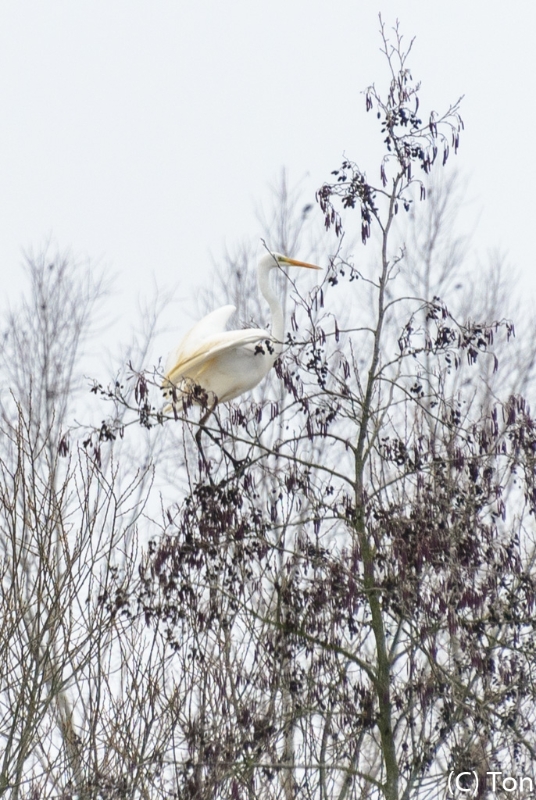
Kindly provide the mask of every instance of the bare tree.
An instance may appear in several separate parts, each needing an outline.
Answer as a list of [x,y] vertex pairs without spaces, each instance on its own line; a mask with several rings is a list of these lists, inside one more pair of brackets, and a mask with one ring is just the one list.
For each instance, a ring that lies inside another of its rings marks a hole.
[[[104,424],[78,441],[73,410],[94,412],[88,404],[81,405],[82,387],[90,398],[80,365],[93,340],[90,335],[98,319],[104,284],[71,258],[45,255],[28,261],[29,291],[7,320],[1,369],[3,385],[0,451],[0,542],[1,564],[0,607],[2,626],[0,641],[0,795],[12,797],[122,797],[136,791],[143,795],[155,781],[163,742],[170,736],[165,724],[150,724],[157,705],[145,706],[152,690],[147,687],[161,680],[166,660],[165,645],[156,644],[142,625],[125,624],[118,605],[132,583],[137,561],[139,523],[146,505],[152,477],[150,462],[138,468],[131,459],[127,471],[120,466],[119,442],[112,448],[115,435]],[[147,723],[139,734],[141,718]]]
[[[366,93],[366,109],[377,111],[386,148],[378,187],[348,158],[317,194],[327,223],[340,234],[359,209],[362,241],[376,247],[369,269],[356,267],[351,257],[333,259],[324,283],[308,295],[292,294],[292,329],[276,374],[287,391],[280,404],[251,405],[242,401],[217,409],[205,432],[208,459],[190,473],[190,489],[183,501],[166,510],[166,525],[147,553],[139,603],[176,649],[178,674],[190,673],[188,713],[177,725],[173,763],[183,797],[322,798],[435,796],[446,789],[449,772],[478,775],[482,795],[492,770],[528,767],[533,758],[534,693],[528,676],[535,642],[531,611],[534,601],[534,425],[524,399],[489,381],[499,368],[496,342],[513,338],[513,325],[506,320],[467,318],[451,311],[435,290],[446,290],[460,248],[439,243],[448,221],[446,200],[437,196],[419,260],[414,249],[409,265],[395,220],[426,200],[429,173],[458,148],[462,125],[457,103],[441,116],[419,117],[418,84],[413,84],[398,27],[393,45],[381,26],[390,79],[385,99],[373,86]],[[438,276],[432,272],[436,247],[444,262]],[[183,430],[196,429],[192,416],[181,419]],[[460,377],[473,373],[484,389]]]

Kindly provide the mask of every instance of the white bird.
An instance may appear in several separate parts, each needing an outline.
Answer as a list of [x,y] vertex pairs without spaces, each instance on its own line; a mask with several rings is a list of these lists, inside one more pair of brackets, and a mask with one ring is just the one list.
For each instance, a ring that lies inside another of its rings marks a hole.
[[257,271],[258,285],[261,293],[268,303],[272,316],[271,333],[264,329],[247,329],[226,331],[225,326],[229,318],[236,309],[234,305],[226,305],[210,313],[193,326],[183,338],[176,350],[170,353],[165,368],[163,388],[168,397],[174,392],[177,398],[190,393],[194,387],[198,386],[207,393],[211,405],[233,399],[256,386],[269,371],[280,353],[283,345],[284,327],[283,310],[270,284],[270,272],[280,266],[294,266],[317,270],[322,268],[315,265],[293,259],[277,253],[268,253],[259,260]]

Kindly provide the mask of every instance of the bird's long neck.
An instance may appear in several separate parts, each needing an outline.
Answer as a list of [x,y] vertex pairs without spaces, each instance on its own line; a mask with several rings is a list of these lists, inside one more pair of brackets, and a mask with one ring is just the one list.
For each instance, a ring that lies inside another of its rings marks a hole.
[[270,275],[272,267],[266,268],[261,265],[258,270],[258,283],[260,291],[268,303],[270,308],[272,318],[271,325],[271,332],[272,336],[276,341],[276,351],[277,355],[281,352],[284,333],[284,319],[282,307],[275,294],[270,282]]

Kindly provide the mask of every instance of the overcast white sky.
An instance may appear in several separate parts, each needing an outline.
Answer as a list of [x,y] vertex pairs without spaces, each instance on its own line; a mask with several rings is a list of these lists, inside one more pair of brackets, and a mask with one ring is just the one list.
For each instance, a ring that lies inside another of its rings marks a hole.
[[253,206],[267,196],[267,186],[285,165],[293,181],[304,177],[312,193],[339,163],[343,151],[364,166],[378,136],[374,117],[365,114],[362,90],[374,80],[379,87],[387,74],[379,53],[378,10],[391,25],[398,15],[405,34],[417,36],[411,66],[423,83],[423,103],[441,110],[464,93],[462,113],[466,126],[457,163],[470,178],[471,215],[481,214],[476,241],[480,248],[501,247],[522,271],[532,292],[536,289],[533,228],[536,217],[534,154],[536,50],[536,12],[533,0],[450,0],[444,3],[430,0],[183,0],[2,0],[0,11],[0,263],[4,277],[15,281],[23,249],[38,250],[49,237],[60,247],[96,261],[120,276],[126,293],[143,292],[152,273],[160,284],[180,282],[186,297],[192,280],[208,279],[211,253],[217,256],[225,245],[258,233]]

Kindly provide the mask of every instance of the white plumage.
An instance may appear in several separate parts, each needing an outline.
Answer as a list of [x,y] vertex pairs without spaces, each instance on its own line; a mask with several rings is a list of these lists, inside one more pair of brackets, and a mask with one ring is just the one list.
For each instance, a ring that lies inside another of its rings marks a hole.
[[264,329],[225,330],[227,321],[236,309],[233,305],[226,305],[208,314],[191,328],[167,359],[163,387],[168,398],[174,386],[176,396],[189,393],[196,384],[209,394],[209,402],[224,402],[232,399],[251,389],[258,384],[271,368],[281,351],[284,332],[283,310],[270,284],[270,274],[273,269],[284,265],[318,269],[319,267],[275,253],[266,255],[259,261],[257,272],[259,289],[269,304],[272,316],[271,333]]

